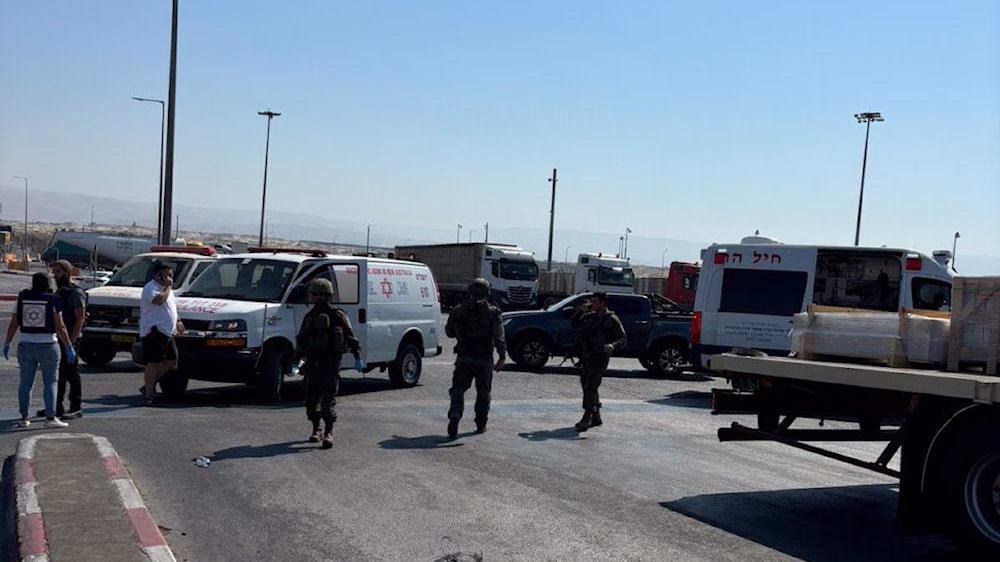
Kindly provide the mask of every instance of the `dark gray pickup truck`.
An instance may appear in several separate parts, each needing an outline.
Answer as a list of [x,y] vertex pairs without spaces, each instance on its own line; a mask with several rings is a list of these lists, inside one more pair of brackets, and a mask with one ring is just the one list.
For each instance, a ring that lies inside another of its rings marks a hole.
[[[608,307],[618,315],[627,333],[628,343],[626,349],[616,353],[616,357],[637,358],[645,368],[658,375],[677,374],[687,364],[689,350],[688,339],[692,316],[662,297],[627,294],[609,294]],[[591,295],[586,293],[571,296],[540,311],[507,312],[502,315],[510,357],[519,365],[534,370],[542,369],[551,357],[574,357],[576,338],[570,324],[573,311]]]

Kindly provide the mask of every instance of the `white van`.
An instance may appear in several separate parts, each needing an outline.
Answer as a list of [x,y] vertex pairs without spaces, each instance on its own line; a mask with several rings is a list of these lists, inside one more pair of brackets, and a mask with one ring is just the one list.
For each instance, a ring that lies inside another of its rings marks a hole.
[[937,310],[948,310],[951,292],[951,276],[944,264],[912,250],[887,248],[787,245],[753,236],[738,244],[715,244],[702,251],[703,265],[697,288],[691,334],[692,364],[706,369],[709,356],[730,350],[735,347],[756,349],[772,355],[787,355],[790,350],[790,334],[793,314],[805,311],[809,303],[895,312],[901,307]]
[[[176,338],[179,351],[179,372],[160,383],[165,393],[177,397],[185,391],[189,379],[247,383],[255,386],[264,400],[279,400],[285,378],[291,377],[295,360],[295,340],[303,318],[310,308],[306,286],[318,276],[330,280],[335,290],[334,304],[348,314],[362,347],[367,370],[387,371],[393,384],[400,387],[417,385],[422,371],[422,359],[440,354],[439,334],[440,310],[434,279],[427,265],[388,259],[328,255],[322,251],[260,249],[250,253],[219,257],[176,302],[186,332]],[[342,364],[343,369],[353,368],[354,361],[349,359]]]
[[213,248],[198,246],[153,246],[152,251],[133,256],[102,286],[88,289],[87,320],[82,333],[79,353],[82,360],[90,366],[102,366],[110,362],[119,351],[128,352],[138,339],[139,308],[142,289],[152,276],[153,262],[164,262],[174,269],[174,290],[181,295],[216,256]]

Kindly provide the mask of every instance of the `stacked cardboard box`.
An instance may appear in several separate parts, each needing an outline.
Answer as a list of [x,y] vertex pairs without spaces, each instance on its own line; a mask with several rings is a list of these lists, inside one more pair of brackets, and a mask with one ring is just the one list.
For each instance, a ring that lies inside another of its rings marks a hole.
[[957,277],[953,279],[951,308],[952,313],[951,329],[948,350],[948,370],[956,371],[970,364],[984,365],[987,373],[993,375],[998,374],[998,362],[1000,362],[1000,277]]

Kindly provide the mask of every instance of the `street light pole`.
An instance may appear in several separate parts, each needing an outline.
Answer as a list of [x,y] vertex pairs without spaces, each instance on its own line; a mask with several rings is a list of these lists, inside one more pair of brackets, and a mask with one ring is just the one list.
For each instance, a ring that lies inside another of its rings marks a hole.
[[857,218],[855,238],[854,246],[859,246],[860,229],[862,213],[864,189],[869,138],[870,125],[873,121],[878,122],[885,121],[879,112],[868,112],[855,114],[858,123],[866,123],[866,129],[860,189]]
[[178,0],[173,0],[172,7],[171,41],[170,56],[166,135],[165,158],[163,172],[164,182],[161,214],[162,220],[159,244],[164,245],[170,245],[170,240],[173,193],[173,172],[175,124],[176,88],[177,40],[178,22]]
[[269,153],[269,141],[271,122],[273,118],[282,115],[280,113],[269,110],[258,112],[258,115],[267,117],[267,126],[264,169],[262,196],[261,219],[260,228],[259,245],[263,247],[264,235],[264,227],[266,207],[266,196]]
[[668,253],[668,248],[664,248],[664,249],[661,255],[661,269],[666,270],[666,265],[665,258],[667,251]]
[[572,246],[567,246],[564,253],[564,263],[569,263],[568,260],[568,254],[571,247]]
[[160,160],[159,167],[159,185],[157,227],[157,241],[160,242],[163,216],[164,169],[164,146],[165,112],[165,102],[162,100],[136,97],[132,97],[133,100],[143,102],[151,102],[160,104],[161,108]]
[[25,188],[25,204],[24,227],[24,232],[23,249],[25,266],[27,272],[28,254],[28,241],[29,237],[28,214],[28,177],[24,176],[13,176],[16,178],[24,180]]
[[617,256],[622,258],[623,254],[623,249],[624,237],[620,235],[619,240],[618,252]]
[[554,210],[557,182],[557,169],[553,168],[552,177],[548,179],[552,186],[551,195],[550,220],[548,251],[547,268],[550,272],[552,269],[552,256],[553,248],[554,226]]
[[957,273],[957,269],[955,267],[956,261],[957,241],[960,237],[960,232],[955,232],[953,239],[953,245],[952,258],[951,262],[952,270]]
[[461,224],[457,224],[457,228],[456,243],[460,243],[460,237],[461,231],[463,227]]
[[370,254],[370,247],[371,233],[372,225],[367,225],[366,244],[366,256]]
[[489,242],[489,224],[488,222],[484,224],[485,233],[484,242],[487,243]]
[[625,236],[624,238],[624,242],[623,259],[628,259],[628,237],[631,232],[632,232],[630,228],[626,228]]

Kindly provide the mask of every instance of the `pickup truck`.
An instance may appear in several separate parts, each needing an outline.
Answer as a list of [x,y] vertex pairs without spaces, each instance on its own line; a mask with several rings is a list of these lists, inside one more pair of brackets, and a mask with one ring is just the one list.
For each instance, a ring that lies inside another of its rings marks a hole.
[[[608,294],[608,307],[617,314],[624,326],[628,339],[625,350],[618,352],[617,357],[637,358],[648,371],[661,375],[677,374],[687,364],[689,351],[688,338],[691,321],[691,316],[679,310],[677,306],[662,297],[626,294]],[[519,365],[532,370],[541,370],[552,356],[572,358],[576,352],[576,334],[570,325],[572,316],[577,307],[590,297],[590,292],[568,297],[540,311],[507,312],[502,315],[510,357]]]

